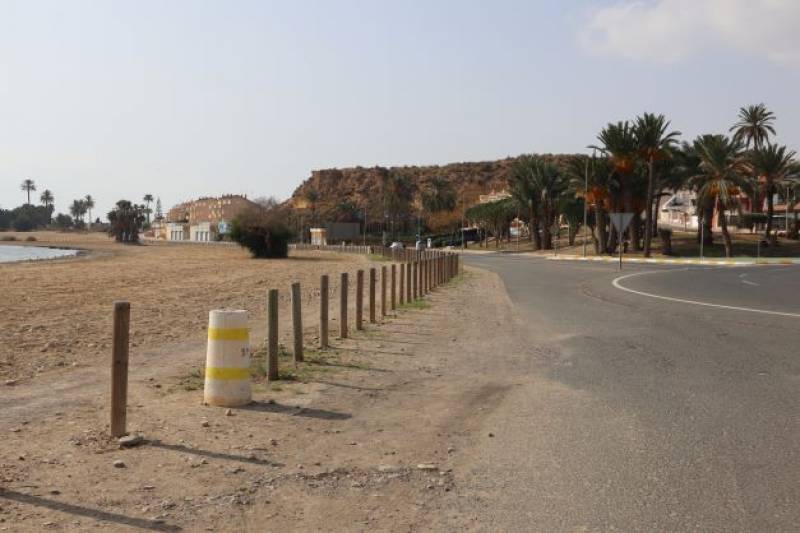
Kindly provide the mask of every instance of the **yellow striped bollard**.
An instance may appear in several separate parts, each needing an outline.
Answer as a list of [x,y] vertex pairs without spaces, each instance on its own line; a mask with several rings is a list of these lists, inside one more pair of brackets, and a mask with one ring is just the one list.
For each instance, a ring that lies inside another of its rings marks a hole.
[[252,401],[251,391],[250,370],[251,359],[247,311],[241,310],[212,310],[209,314],[208,338],[204,394],[204,402],[210,405],[230,407],[246,405]]

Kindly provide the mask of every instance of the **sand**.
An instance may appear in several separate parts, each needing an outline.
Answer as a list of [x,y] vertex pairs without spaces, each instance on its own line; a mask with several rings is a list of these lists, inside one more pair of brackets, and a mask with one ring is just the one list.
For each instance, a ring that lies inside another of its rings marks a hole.
[[17,234],[23,238],[34,234],[37,243],[10,243],[75,247],[87,250],[88,255],[79,258],[38,262],[0,264],[0,380],[27,379],[57,367],[105,364],[110,352],[112,309],[114,300],[129,300],[131,304],[131,357],[142,351],[204,339],[210,309],[233,308],[249,310],[254,329],[259,330],[263,322],[266,290],[274,287],[281,291],[282,316],[288,315],[289,289],[292,282],[301,281],[305,300],[311,303],[322,273],[331,274],[331,292],[337,289],[339,273],[355,271],[369,266],[366,258],[353,255],[312,252],[297,253],[287,260],[254,260],[239,246],[154,244],[135,246],[116,244],[103,234],[71,234],[41,232],[30,234]]

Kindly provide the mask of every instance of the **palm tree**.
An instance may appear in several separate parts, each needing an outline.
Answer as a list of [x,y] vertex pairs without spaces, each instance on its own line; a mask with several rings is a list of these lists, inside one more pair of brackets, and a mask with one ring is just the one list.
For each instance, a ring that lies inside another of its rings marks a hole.
[[84,216],[87,211],[86,201],[83,199],[74,200],[70,208],[70,212],[76,222],[79,221],[82,223],[84,222]]
[[594,219],[594,223],[588,222],[589,227],[593,227],[592,237],[596,254],[604,254],[607,250],[607,221],[606,211],[611,208],[611,197],[615,190],[616,183],[613,179],[613,168],[608,158],[604,156],[600,157],[576,156],[569,159],[565,167],[565,171],[570,183],[570,190],[576,197],[581,198],[587,203],[587,210]]
[[[629,227],[631,239],[634,250],[639,250],[639,236],[638,215],[634,207],[633,194],[634,184],[632,180],[636,166],[638,150],[638,144],[634,129],[628,121],[609,123],[598,135],[599,146],[589,146],[597,149],[609,157],[614,169],[614,175],[618,183],[622,206],[626,212],[631,212],[637,214]],[[613,250],[613,246],[608,247]]]
[[750,153],[750,167],[754,175],[764,179],[763,189],[767,199],[767,222],[765,232],[765,239],[774,245],[776,236],[772,235],[774,208],[774,196],[776,184],[784,181],[793,173],[796,152],[787,150],[786,146],[780,146],[767,142],[766,146],[759,146]]
[[48,188],[41,193],[40,198],[41,203],[46,207],[52,207],[54,203],[54,197],[52,193]]
[[532,176],[536,166],[536,157],[528,155],[524,155],[519,158],[510,171],[509,178],[510,191],[512,196],[519,208],[528,211],[528,218],[530,238],[535,250],[540,250],[542,246],[540,227],[541,214],[540,209],[540,194],[534,189]]
[[[520,159],[512,169],[511,176],[511,182],[512,196],[520,207],[529,207],[531,215],[531,233],[537,233],[541,227],[541,248],[552,249],[552,235],[551,228],[556,222],[558,214],[558,200],[567,188],[568,182],[567,178],[556,165],[539,157],[533,156],[527,156]],[[534,236],[535,245],[539,244]]]
[[92,210],[95,206],[95,203],[91,195],[86,195],[83,201],[84,209],[84,213],[88,211],[89,217],[89,227],[91,227],[92,221]]
[[634,131],[640,156],[646,161],[648,170],[647,187],[645,198],[645,216],[644,257],[651,257],[651,242],[653,230],[653,202],[655,179],[655,162],[668,157],[677,141],[680,132],[676,131],[667,132],[671,124],[662,114],[656,115],[649,113],[645,113],[637,118],[634,127]]
[[146,207],[145,211],[147,218],[147,224],[149,227],[150,223],[150,216],[151,212],[150,205],[154,200],[154,196],[148,193],[144,195],[143,200],[145,203]]
[[[775,135],[775,130],[773,126],[776,117],[773,112],[768,109],[765,104],[761,103],[756,105],[752,105],[740,108],[737,122],[731,127],[729,131],[734,133],[734,140],[744,145],[744,148],[748,150],[752,149],[757,150],[769,141],[770,135]],[[762,205],[761,194],[757,193],[753,199],[753,212],[762,213]],[[753,179],[757,182],[758,177],[754,175]]]
[[20,187],[20,188],[27,193],[27,205],[30,205],[30,198],[31,192],[36,191],[36,186],[34,181],[30,179],[24,179]]
[[747,167],[742,156],[742,144],[723,135],[707,135],[696,139],[693,147],[699,158],[698,174],[692,176],[690,182],[697,187],[697,206],[707,212],[708,207],[717,209],[724,242],[726,257],[731,257],[731,240],[727,225],[726,211],[736,206],[741,188],[746,186],[746,173]]

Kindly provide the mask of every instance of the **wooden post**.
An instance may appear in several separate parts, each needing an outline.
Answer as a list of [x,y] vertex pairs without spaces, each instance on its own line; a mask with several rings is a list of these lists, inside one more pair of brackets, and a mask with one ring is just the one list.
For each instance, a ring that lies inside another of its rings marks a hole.
[[385,265],[381,267],[381,317],[385,317],[387,314],[387,275],[388,268]]
[[391,266],[391,294],[390,298],[391,306],[391,310],[394,311],[396,310],[396,279],[397,271],[396,264],[393,263]]
[[340,336],[343,340],[348,337],[348,273],[342,273],[340,281]]
[[402,306],[405,302],[405,275],[406,263],[400,263],[399,276],[399,304]]
[[410,262],[406,262],[406,303],[410,303],[412,299],[412,267]]
[[268,346],[267,369],[267,379],[270,381],[278,380],[278,307],[279,301],[277,288],[268,290],[268,325],[267,340]]
[[323,274],[320,279],[320,346],[323,350],[329,346],[328,323],[329,282],[329,278],[327,274]]
[[294,343],[294,359],[295,363],[304,361],[303,346],[303,334],[301,308],[301,291],[300,282],[292,283],[291,289],[292,301],[292,312]]
[[418,298],[418,264],[415,260],[412,264],[412,278],[413,284],[412,295],[414,301]]
[[369,285],[369,311],[370,323],[376,323],[376,268],[372,267],[374,268],[370,268]]
[[114,301],[113,322],[112,351],[111,386],[110,427],[111,436],[115,438],[121,437],[127,434],[126,427],[127,395],[129,348],[130,304],[126,301]]
[[364,274],[364,270],[357,270],[356,291],[356,330],[363,330],[363,294]]

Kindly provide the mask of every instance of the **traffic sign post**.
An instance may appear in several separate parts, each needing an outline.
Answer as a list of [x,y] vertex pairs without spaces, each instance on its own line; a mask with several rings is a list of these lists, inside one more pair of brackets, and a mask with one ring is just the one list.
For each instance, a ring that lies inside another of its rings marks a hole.
[[624,246],[623,235],[628,226],[633,218],[634,213],[626,212],[616,212],[614,213],[610,213],[610,217],[612,224],[618,233],[619,259],[619,269],[622,270],[623,246]]

